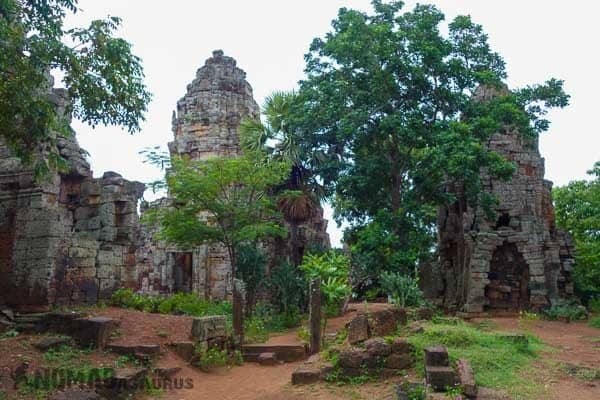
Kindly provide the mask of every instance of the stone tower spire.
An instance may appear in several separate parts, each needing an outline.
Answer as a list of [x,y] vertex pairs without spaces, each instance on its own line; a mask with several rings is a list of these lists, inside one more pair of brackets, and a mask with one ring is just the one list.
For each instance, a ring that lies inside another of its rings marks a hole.
[[174,141],[168,144],[171,155],[188,155],[193,159],[202,159],[212,156],[223,156],[239,154],[239,143],[237,130],[242,120],[247,117],[259,119],[259,107],[253,97],[252,87],[246,80],[246,73],[236,66],[236,60],[223,54],[223,50],[215,50],[212,57],[206,60],[205,65],[198,69],[195,79],[187,87],[187,93],[177,102],[177,111],[173,119],[173,127]]

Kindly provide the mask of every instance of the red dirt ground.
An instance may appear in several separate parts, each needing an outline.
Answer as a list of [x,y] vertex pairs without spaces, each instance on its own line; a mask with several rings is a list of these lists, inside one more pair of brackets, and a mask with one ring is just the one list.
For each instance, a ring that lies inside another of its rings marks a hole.
[[[165,352],[156,364],[161,367],[179,367],[183,369],[174,378],[193,379],[193,388],[163,391],[159,397],[146,394],[140,397],[145,400],[156,398],[175,400],[296,400],[311,398],[315,400],[373,399],[382,400],[393,399],[393,383],[401,378],[358,386],[340,386],[329,384],[322,384],[294,387],[290,383],[291,372],[301,363],[285,364],[273,367],[265,367],[251,363],[218,372],[205,373],[188,365],[169,350],[166,344],[174,341],[189,340],[192,319],[184,316],[168,316],[114,308],[95,309],[92,314],[111,317],[121,320],[121,326],[113,342],[135,344],[160,344]],[[600,368],[600,330],[589,327],[584,323],[567,324],[560,322],[538,321],[530,330],[553,349],[543,353],[532,372],[533,379],[544,384],[547,392],[537,400],[600,400],[600,381],[590,382],[567,375],[563,363]],[[21,335],[15,338],[0,340],[0,367],[13,366],[25,359],[30,362],[33,368],[41,362],[41,354],[31,347],[31,343],[40,337],[33,335]],[[353,304],[350,311],[342,317],[331,319],[328,324],[328,332],[334,332],[339,329],[359,310],[366,306],[362,304]],[[498,331],[519,331],[517,318],[491,318]],[[273,336],[268,342],[273,344],[294,343],[298,341],[295,330],[284,334]],[[114,356],[106,353],[90,353],[90,360],[94,365],[114,363]],[[373,310],[387,305],[368,304],[368,309]]]

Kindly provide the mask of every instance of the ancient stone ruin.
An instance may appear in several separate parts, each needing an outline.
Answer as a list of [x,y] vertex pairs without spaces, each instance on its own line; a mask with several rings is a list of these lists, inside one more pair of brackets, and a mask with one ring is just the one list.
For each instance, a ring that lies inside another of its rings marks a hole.
[[[234,156],[240,152],[238,128],[244,118],[259,119],[259,108],[253,97],[252,87],[246,80],[246,73],[236,66],[236,61],[218,49],[197,72],[196,77],[188,86],[186,95],[177,102],[177,111],[173,116],[173,142],[169,143],[170,156],[187,156],[194,160],[200,160],[216,156]],[[156,233],[144,228],[144,244],[138,252],[140,262],[139,269],[141,290],[151,293],[181,291],[197,293],[207,298],[222,299],[231,296],[231,267],[226,249],[220,245],[206,245],[191,249],[182,249],[169,246],[154,239]],[[311,219],[300,227],[300,240],[308,249],[312,244],[328,248],[330,244],[327,232],[327,222],[323,217],[323,210],[319,207]],[[288,243],[266,244],[268,252],[273,259],[276,254],[285,257],[290,254],[286,251],[287,244]],[[163,207],[168,201],[163,199],[153,203],[148,207]]]
[[[439,300],[446,308],[472,313],[491,311],[537,310],[560,298],[568,297],[574,293],[571,272],[573,267],[574,249],[570,237],[564,232],[556,229],[554,210],[551,194],[552,183],[544,179],[544,159],[540,156],[537,139],[526,138],[513,130],[507,128],[491,137],[488,146],[514,163],[518,169],[509,182],[492,179],[483,172],[482,177],[486,191],[494,195],[498,201],[494,209],[495,219],[490,219],[482,207],[475,209],[459,202],[450,207],[440,209],[438,221],[439,239],[439,264],[425,269],[423,273],[423,284],[428,297]],[[496,94],[494,90],[481,88],[477,94],[480,101],[485,101]],[[459,188],[449,188],[456,193],[460,192]]]
[[[52,174],[43,183],[36,183],[31,169],[25,167],[11,155],[5,146],[0,146],[0,302],[23,310],[43,308],[53,304],[87,303],[109,298],[113,291],[122,285],[135,283],[136,250],[136,235],[139,227],[137,205],[145,189],[143,183],[127,181],[118,174],[109,171],[100,178],[94,178],[84,152],[73,137],[58,139],[58,150],[70,167],[66,172]],[[50,95],[57,107],[62,110],[69,104],[65,90],[54,89]]]
[[[34,180],[33,171],[20,163],[5,146],[0,146],[0,302],[23,310],[41,309],[57,304],[92,303],[109,298],[116,288],[127,287],[149,293],[193,292],[208,298],[222,299],[231,295],[231,266],[223,246],[214,245],[188,249],[171,247],[155,239],[155,231],[139,223],[138,203],[146,187],[141,183],[128,181],[115,172],[107,172],[100,178],[94,178],[85,154],[73,136],[58,140],[58,149],[69,165],[69,171],[52,174],[47,181],[40,183]],[[259,108],[253,98],[251,87],[245,79],[245,72],[237,67],[235,59],[223,55],[223,51],[215,51],[188,86],[186,95],[179,101],[173,119],[174,141],[168,144],[171,155],[184,155],[200,160],[214,156],[234,156],[240,152],[237,130],[243,118],[259,118]],[[329,238],[326,232],[327,222],[323,217],[322,209],[318,209],[314,216],[300,228],[301,241],[308,247],[313,244],[329,247]],[[50,94],[58,108],[67,113],[69,101],[64,90],[54,89]],[[160,207],[168,204],[168,199],[161,199],[150,205],[142,204],[142,212],[149,207]],[[282,255],[282,248],[267,247],[269,253]],[[286,252],[283,242],[283,257]]]

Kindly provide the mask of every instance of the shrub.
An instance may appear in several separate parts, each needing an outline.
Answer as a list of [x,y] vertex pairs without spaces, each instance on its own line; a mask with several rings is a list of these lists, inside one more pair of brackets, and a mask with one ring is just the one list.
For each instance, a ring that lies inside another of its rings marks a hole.
[[597,316],[589,320],[589,326],[593,327],[594,328],[600,329],[600,316]]
[[424,304],[423,294],[418,285],[418,279],[412,277],[412,276],[395,272],[383,272],[380,278],[381,285],[391,299],[392,302],[402,307],[420,306],[420,305]]
[[255,245],[242,245],[237,250],[237,260],[236,271],[237,277],[245,283],[246,293],[246,305],[248,315],[254,309],[257,293],[264,284],[265,272],[265,268],[267,261],[266,255]]
[[589,300],[588,304],[588,308],[590,312],[595,313],[600,313],[600,297],[596,297]]
[[321,289],[325,299],[325,309],[328,316],[339,314],[341,304],[344,300],[351,292],[351,288],[349,284],[349,278],[350,262],[349,258],[337,251],[333,250],[319,255],[311,254],[306,255],[300,267],[309,281],[317,278],[321,280]]
[[166,297],[162,297],[138,294],[129,289],[121,288],[114,292],[111,299],[111,304],[118,307],[129,308],[147,312],[156,312],[166,314],[183,314],[193,316],[225,315],[231,318],[232,312],[232,306],[230,302],[226,301],[212,301],[201,299],[197,295],[189,293],[177,293],[171,296]]
[[580,320],[588,318],[587,310],[581,305],[575,302],[571,301],[562,301],[554,304],[549,308],[543,311],[545,317],[550,320],[557,320],[560,318],[565,318],[568,320]]
[[289,316],[299,315],[301,311],[306,310],[307,300],[307,283],[300,271],[289,262],[284,262],[272,270],[269,279],[268,285],[274,305],[279,313]]
[[267,341],[269,337],[268,331],[263,320],[254,315],[253,316],[245,320],[244,335],[246,343],[263,343]]

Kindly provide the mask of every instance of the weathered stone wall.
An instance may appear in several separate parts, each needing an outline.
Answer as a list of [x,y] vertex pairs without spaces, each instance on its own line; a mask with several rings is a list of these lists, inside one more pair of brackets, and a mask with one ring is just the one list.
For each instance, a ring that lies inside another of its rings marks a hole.
[[[91,303],[110,297],[113,290],[126,282],[135,281],[135,237],[138,227],[137,202],[144,192],[144,184],[126,181],[116,173],[105,173],[102,178],[93,178],[85,153],[78,145],[74,137],[57,139],[58,152],[68,161],[69,171],[51,174],[41,183],[34,181],[32,170],[13,157],[6,146],[0,146],[0,249],[0,302],[25,310],[43,308],[52,304]],[[64,90],[54,89],[50,96],[62,112],[69,103]]]
[[[443,284],[438,293],[427,293],[432,297],[440,299],[446,307],[471,312],[482,312],[488,310],[538,309],[548,305],[550,301],[573,294],[573,285],[570,277],[573,261],[573,246],[568,235],[556,229],[551,194],[552,183],[544,179],[544,161],[539,153],[537,140],[525,138],[517,132],[506,129],[492,136],[488,146],[516,165],[517,169],[511,180],[507,182],[491,179],[483,170],[482,175],[485,190],[497,197],[498,203],[494,208],[496,219],[491,221],[481,207],[475,210],[459,202],[451,206],[440,209],[438,222],[439,238],[439,268],[429,268],[428,271],[437,271],[441,276],[437,277]],[[478,96],[483,96],[482,101],[491,94],[479,92]],[[460,188],[449,188],[454,192],[460,195]]]

